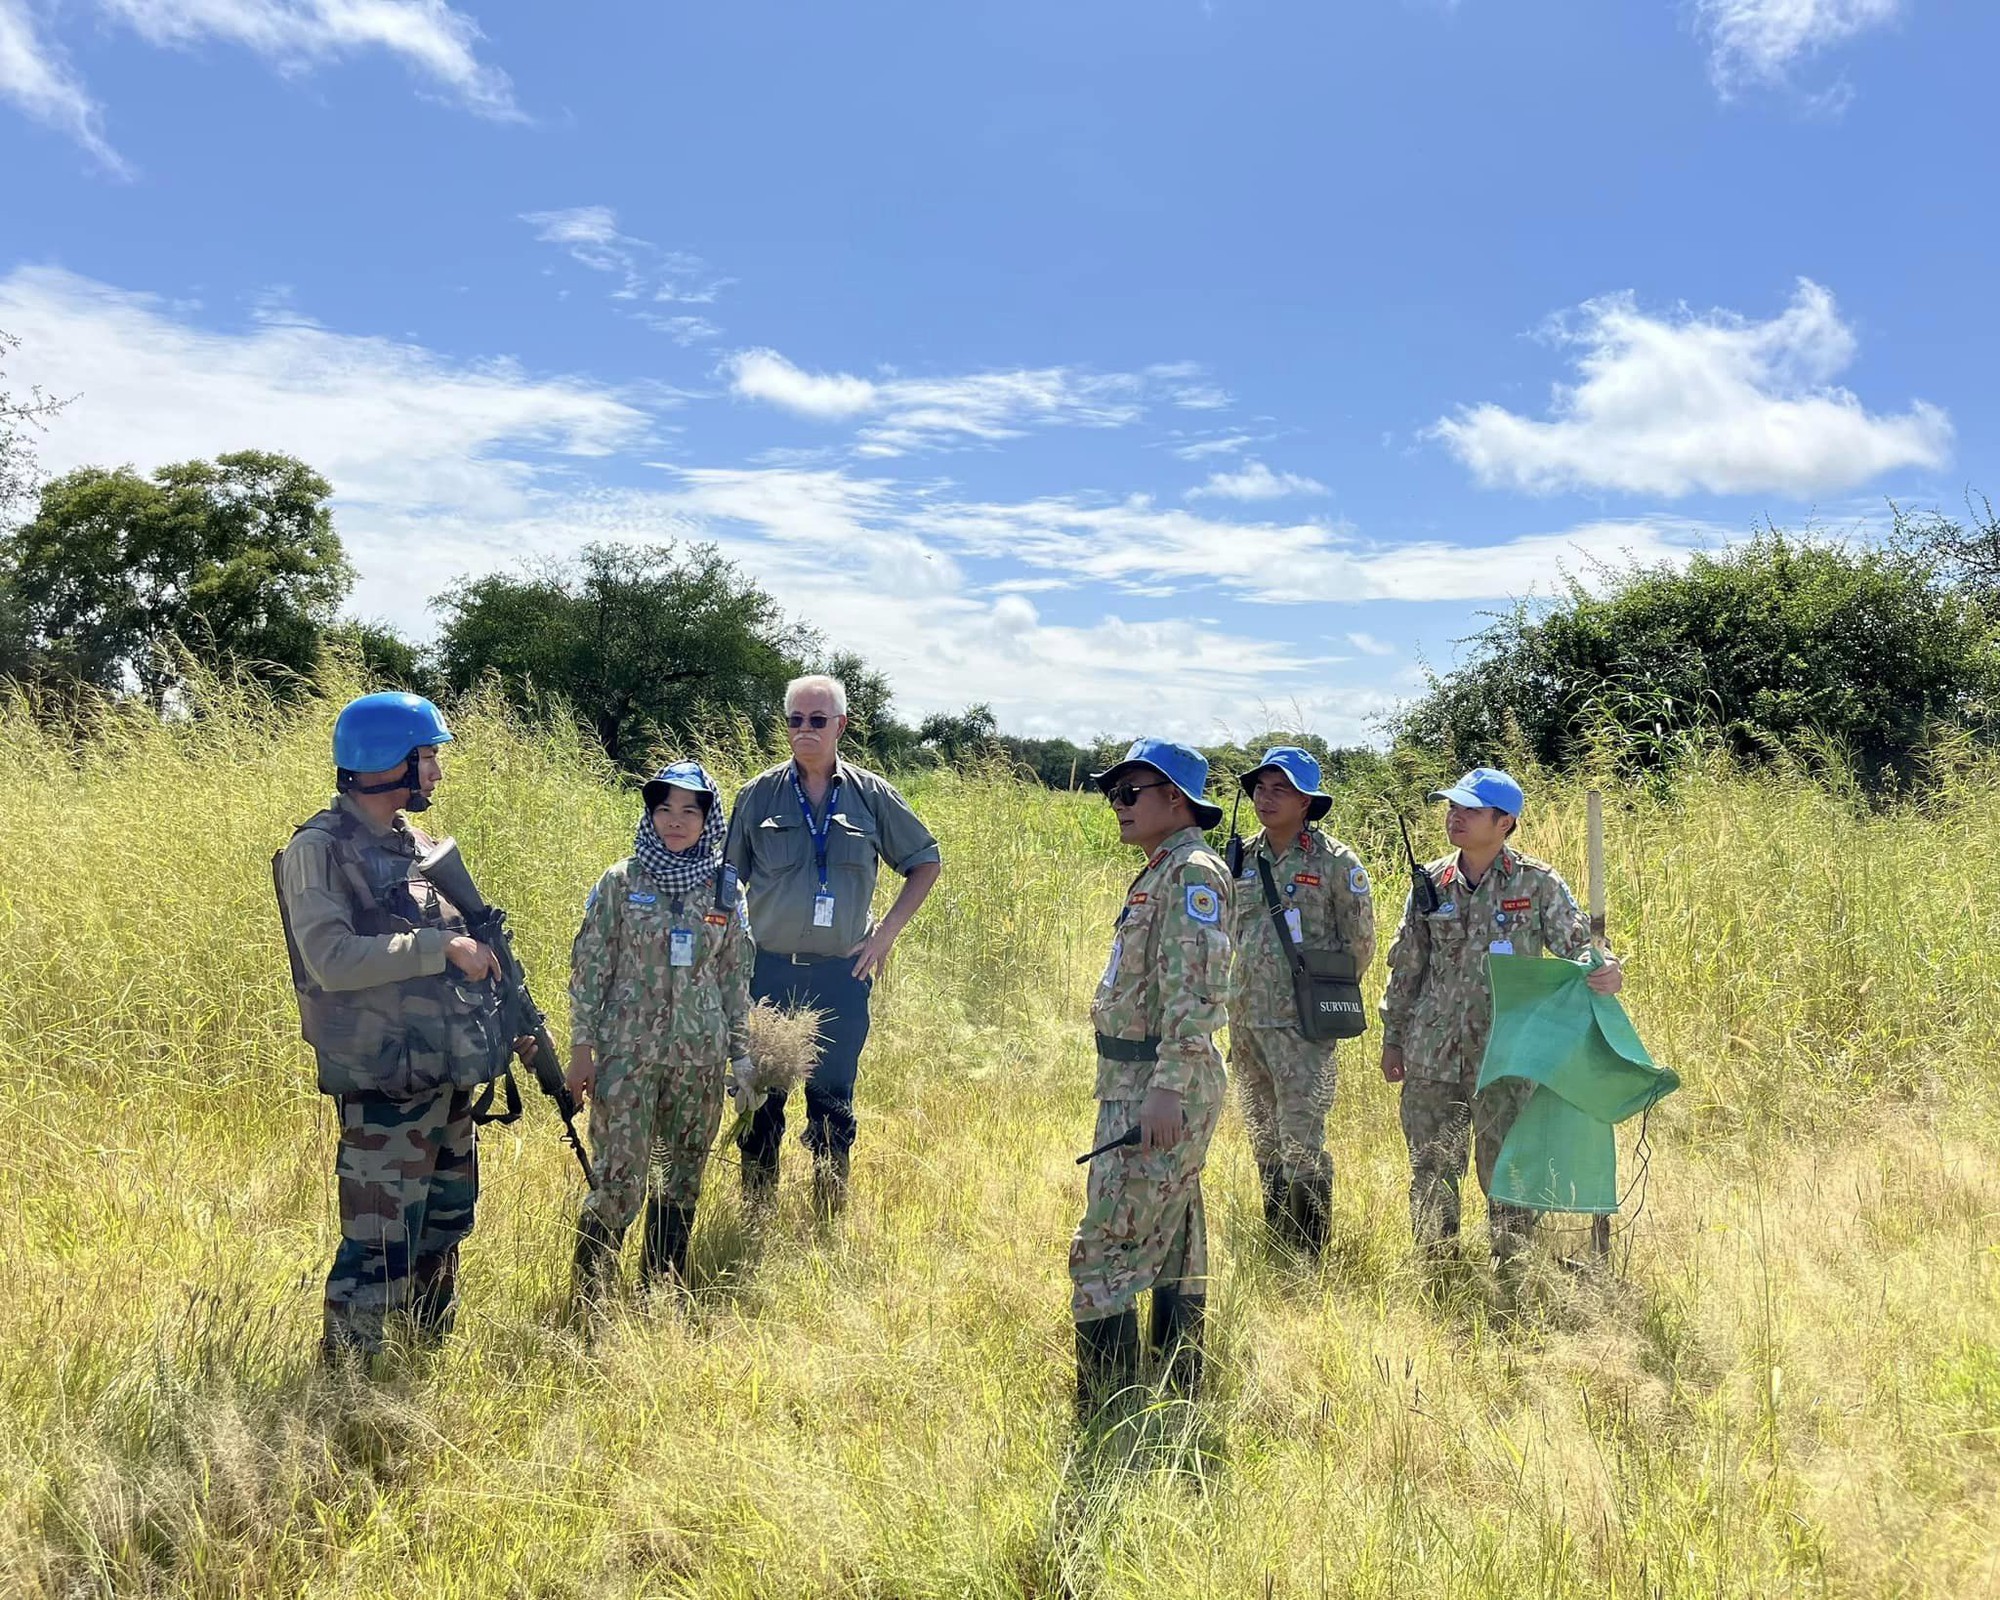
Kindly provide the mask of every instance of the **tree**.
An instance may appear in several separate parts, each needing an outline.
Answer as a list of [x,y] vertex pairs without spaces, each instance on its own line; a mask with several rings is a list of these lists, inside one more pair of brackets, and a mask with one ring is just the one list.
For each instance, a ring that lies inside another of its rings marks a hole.
[[921,746],[935,753],[945,764],[954,765],[993,754],[997,748],[998,724],[989,705],[977,702],[958,714],[934,713],[919,724],[916,733]]
[[371,688],[403,690],[433,697],[439,692],[438,676],[424,648],[407,639],[387,623],[376,620],[348,620],[337,623],[324,632],[322,648],[354,659]]
[[1572,765],[1608,732],[1626,763],[1646,767],[1688,736],[1715,735],[1744,758],[1839,748],[1871,787],[1896,786],[1909,778],[1931,729],[1943,721],[1988,728],[2000,671],[1984,610],[1931,559],[1907,548],[1861,551],[1793,540],[1774,529],[1725,554],[1696,556],[1683,571],[1666,564],[1614,573],[1601,596],[1572,581],[1566,596],[1540,614],[1519,606],[1485,630],[1469,663],[1440,678],[1392,724],[1398,743],[1451,751],[1464,764],[1519,752],[1550,766]]
[[307,674],[353,576],[327,507],[331,486],[305,464],[284,454],[246,451],[166,466],[145,478],[131,469],[81,468],[42,487],[36,516],[0,545],[0,564],[32,671],[121,693],[136,687],[157,705],[177,685],[178,671],[168,646],[176,643],[203,664]]
[[[48,418],[60,411],[67,401],[53,398],[33,387],[25,400],[17,399],[0,387],[0,532],[9,527],[18,508],[31,501],[38,475],[31,435],[42,431]],[[19,348],[19,339],[0,329],[0,358]]]
[[662,739],[685,740],[710,720],[737,715],[762,723],[777,714],[785,682],[818,652],[811,630],[788,623],[774,600],[709,544],[634,546],[594,542],[572,559],[537,563],[518,575],[499,574],[463,582],[431,603],[445,618],[437,656],[451,688],[464,690],[490,672],[519,700],[539,691],[562,696],[588,723],[613,761],[634,766]]

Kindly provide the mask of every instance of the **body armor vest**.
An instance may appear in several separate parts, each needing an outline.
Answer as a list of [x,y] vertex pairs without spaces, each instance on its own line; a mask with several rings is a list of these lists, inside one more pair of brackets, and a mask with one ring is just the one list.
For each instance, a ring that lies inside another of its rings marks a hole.
[[[371,1094],[393,1099],[413,1099],[448,1086],[469,1089],[496,1079],[507,1070],[512,1052],[498,983],[470,982],[448,964],[441,974],[410,978],[350,991],[326,991],[315,982],[298,949],[279,883],[278,896],[304,1039],[316,1050],[319,1091],[332,1095]],[[408,827],[377,836],[344,810],[332,808],[315,815],[297,829],[322,831],[331,840],[335,867],[349,894],[356,934],[371,937],[435,928],[449,936],[466,932],[464,917],[417,872],[417,862],[431,842]],[[272,860],[275,881],[282,850]]]

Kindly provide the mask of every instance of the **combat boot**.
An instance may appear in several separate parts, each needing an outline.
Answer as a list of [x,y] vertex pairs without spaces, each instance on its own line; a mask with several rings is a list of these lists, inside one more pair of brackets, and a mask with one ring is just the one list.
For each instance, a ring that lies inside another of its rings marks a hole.
[[813,1178],[813,1200],[815,1215],[821,1223],[830,1223],[839,1217],[847,1203],[849,1189],[850,1155],[848,1149],[835,1147],[815,1152]]
[[571,1308],[574,1313],[586,1316],[600,1310],[606,1293],[616,1276],[618,1257],[622,1243],[622,1235],[614,1231],[593,1212],[585,1211],[579,1218],[576,1233],[571,1292]]
[[646,1208],[640,1267],[641,1286],[648,1289],[657,1288],[662,1278],[685,1286],[695,1207],[673,1204],[658,1196],[649,1196]]
[[1078,1429],[1100,1427],[1115,1421],[1121,1398],[1137,1385],[1140,1352],[1137,1310],[1129,1310],[1076,1324],[1076,1356],[1077,1372],[1075,1410]]
[[1159,1360],[1159,1375],[1162,1388],[1173,1397],[1190,1402],[1197,1400],[1205,1365],[1202,1345],[1205,1317],[1205,1295],[1192,1294],[1163,1284],[1153,1289],[1149,1321],[1150,1342]]
[[1289,1186],[1288,1213],[1300,1246],[1316,1259],[1323,1254],[1330,1233],[1331,1213],[1331,1176],[1317,1175],[1295,1181]]
[[458,1301],[457,1292],[458,1248],[454,1245],[447,1252],[418,1262],[414,1272],[410,1315],[414,1342],[421,1348],[433,1349],[441,1345],[454,1327]]

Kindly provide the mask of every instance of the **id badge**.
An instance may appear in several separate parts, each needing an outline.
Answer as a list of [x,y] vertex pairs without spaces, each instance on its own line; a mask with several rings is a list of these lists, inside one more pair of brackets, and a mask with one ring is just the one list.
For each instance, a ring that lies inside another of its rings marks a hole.
[[1489,953],[1495,955],[1511,955],[1515,953],[1511,939],[1497,939],[1489,947]]
[[1284,918],[1292,940],[1295,945],[1303,943],[1301,910],[1295,906],[1286,908]]
[[693,966],[695,954],[695,940],[693,930],[675,927],[670,933],[670,967],[684,968]]
[[812,924],[815,928],[832,928],[834,921],[835,898],[832,894],[822,892],[815,897]]
[[1114,939],[1105,971],[1100,981],[1100,988],[1108,988],[1114,983],[1119,970],[1122,954],[1122,937]]

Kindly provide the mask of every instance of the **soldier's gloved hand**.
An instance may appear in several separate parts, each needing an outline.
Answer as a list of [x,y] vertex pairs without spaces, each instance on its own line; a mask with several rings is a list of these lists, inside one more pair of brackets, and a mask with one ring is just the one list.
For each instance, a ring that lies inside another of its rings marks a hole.
[[731,1064],[731,1080],[729,1091],[739,1113],[753,1111],[758,1098],[753,1087],[754,1067],[752,1059],[748,1055],[737,1057]]

